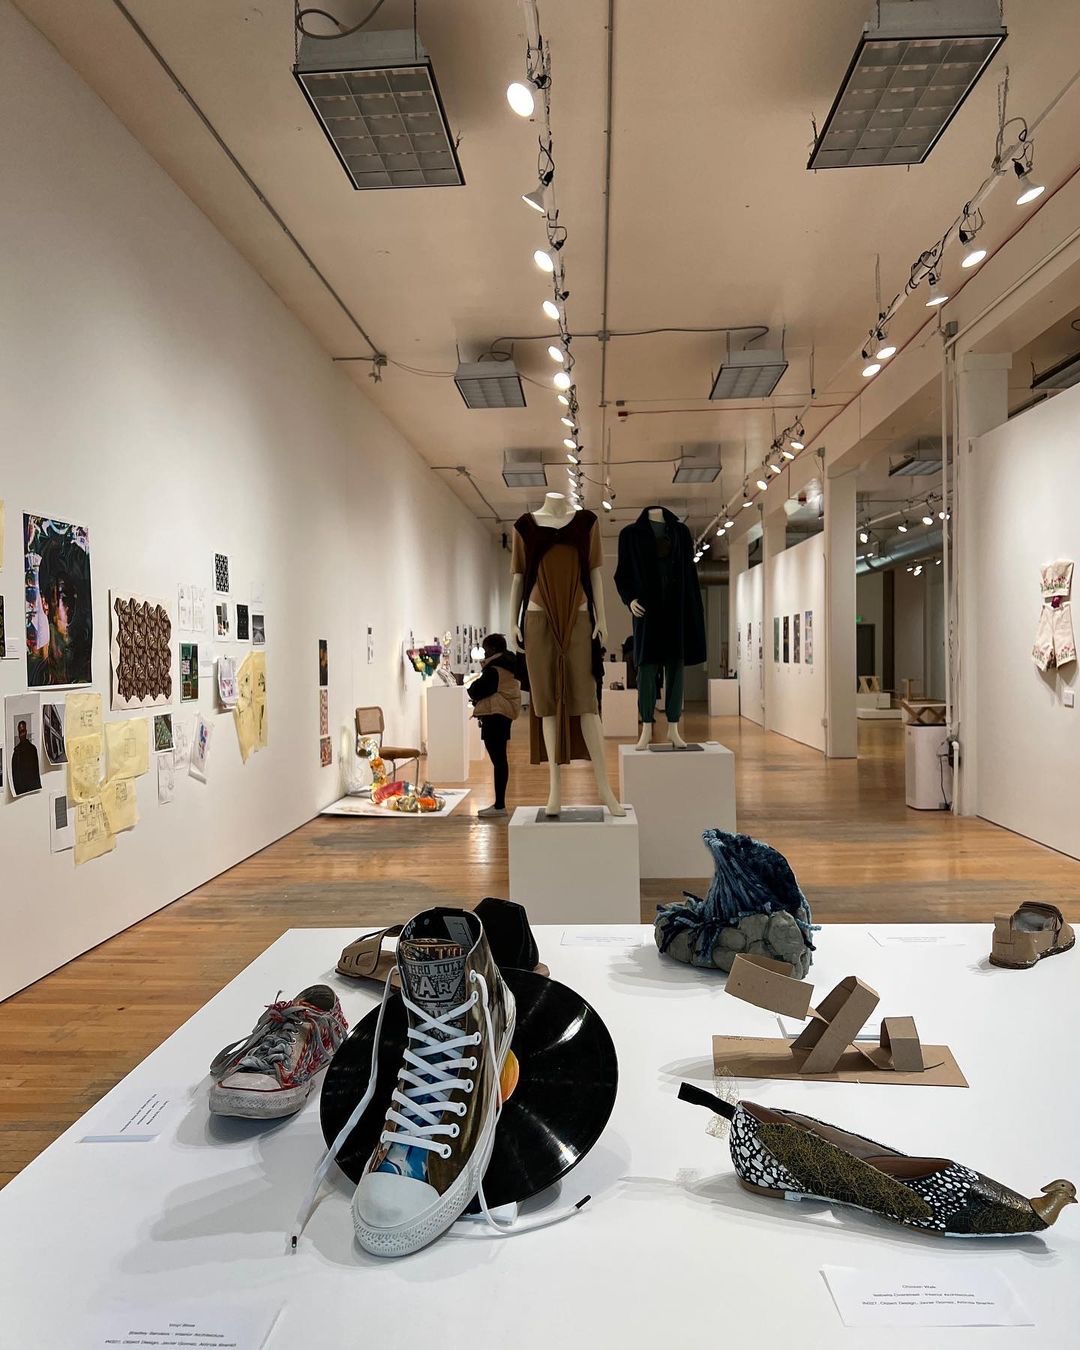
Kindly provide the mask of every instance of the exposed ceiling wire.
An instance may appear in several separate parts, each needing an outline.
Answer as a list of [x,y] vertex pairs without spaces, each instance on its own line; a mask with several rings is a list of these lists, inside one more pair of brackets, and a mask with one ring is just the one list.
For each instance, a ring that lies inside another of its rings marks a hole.
[[[317,40],[338,40],[358,32],[371,22],[387,0],[378,0],[365,17],[353,26],[347,28],[332,14],[320,8],[295,8],[295,22],[297,31],[307,37]],[[336,25],[339,31],[335,33],[323,33],[313,32],[304,26],[304,19],[309,15],[316,15],[327,19]]]

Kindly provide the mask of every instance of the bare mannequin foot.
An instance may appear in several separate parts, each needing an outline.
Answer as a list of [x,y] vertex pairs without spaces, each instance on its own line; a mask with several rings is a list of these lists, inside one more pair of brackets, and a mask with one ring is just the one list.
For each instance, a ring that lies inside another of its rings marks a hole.
[[561,793],[558,785],[553,783],[545,809],[545,815],[552,817],[556,817],[560,815],[561,809]]
[[627,814],[625,808],[616,798],[610,787],[606,783],[602,785],[598,784],[599,794],[602,805],[606,806],[611,815],[615,817],[623,817]]
[[680,735],[678,723],[674,723],[668,725],[668,739],[672,746],[677,749],[686,748],[686,743]]
[[651,743],[653,727],[651,723],[644,723],[637,743],[635,748],[638,750],[646,750]]

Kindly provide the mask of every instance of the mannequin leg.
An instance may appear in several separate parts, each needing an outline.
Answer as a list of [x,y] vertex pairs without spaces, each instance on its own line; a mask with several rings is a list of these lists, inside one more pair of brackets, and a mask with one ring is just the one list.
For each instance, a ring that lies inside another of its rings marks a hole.
[[636,749],[646,750],[652,739],[652,726],[655,714],[656,693],[658,666],[653,663],[643,663],[638,669],[638,702],[639,718],[642,724],[641,732]]
[[665,673],[666,694],[665,713],[668,724],[668,741],[676,748],[685,748],[686,744],[680,733],[679,726],[683,710],[684,698],[684,665],[680,662],[668,664]]
[[582,734],[592,762],[597,788],[601,803],[607,807],[613,816],[625,816],[625,808],[619,803],[612,790],[608,781],[605,758],[605,744],[601,720],[599,714],[586,714],[581,716],[580,721]]
[[557,721],[556,716],[547,716],[542,719],[542,730],[549,766],[549,796],[544,813],[549,816],[558,816],[561,809],[561,777],[560,766],[557,761],[557,746],[558,742]]

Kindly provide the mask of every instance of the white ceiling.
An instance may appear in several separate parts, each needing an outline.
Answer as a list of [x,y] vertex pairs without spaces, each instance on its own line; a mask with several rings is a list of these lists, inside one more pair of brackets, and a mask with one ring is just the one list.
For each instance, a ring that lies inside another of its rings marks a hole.
[[[913,258],[939,235],[989,169],[996,127],[997,83],[1009,63],[1012,111],[1033,118],[1073,72],[1080,49],[1080,7],[1075,0],[1009,0],[1009,40],[924,166],[807,173],[812,114],[824,118],[850,57],[871,1],[646,4],[616,0],[608,325],[611,330],[770,324],[770,346],[784,329],[791,367],[770,404],[714,406],[706,397],[725,344],[723,334],[677,333],[612,339],[605,392],[618,523],[658,499],[705,521],[742,482],[744,443],[755,467],[772,438],[809,398],[811,350],[818,396],[808,432],[859,391],[860,375],[851,361],[876,315],[873,268],[879,252],[885,299],[901,288]],[[434,466],[466,466],[498,517],[512,520],[540,494],[504,488],[500,472],[503,449],[537,447],[562,464],[561,434],[546,347],[550,329],[539,308],[548,291],[530,256],[543,243],[542,220],[518,200],[535,182],[535,128],[508,111],[503,90],[523,69],[525,28],[515,0],[421,0],[418,20],[460,148],[465,188],[354,193],[291,77],[294,16],[286,0],[126,0],[131,14],[390,364],[376,385],[365,363],[344,366]],[[17,0],[22,8],[336,357],[369,356],[369,346],[219,148],[126,21],[116,0]],[[552,113],[572,329],[595,334],[602,318],[607,0],[538,0],[553,67]],[[531,405],[526,410],[467,411],[450,379],[459,351],[466,360],[509,335]],[[1077,98],[1071,98],[1039,129],[1038,176],[1052,188],[1074,169]],[[602,448],[599,343],[583,336],[574,346],[587,463]],[[720,441],[725,469],[722,486],[672,487],[670,463],[684,446]],[[937,427],[932,392],[880,435],[881,445]],[[1017,227],[1015,208],[998,193],[983,238],[990,249]],[[412,0],[387,0],[371,28],[412,27]],[[918,299],[901,311],[893,336],[903,340],[926,321]],[[479,516],[491,514],[467,480],[450,471],[446,479]],[[353,23],[372,0],[329,0],[328,8]]]

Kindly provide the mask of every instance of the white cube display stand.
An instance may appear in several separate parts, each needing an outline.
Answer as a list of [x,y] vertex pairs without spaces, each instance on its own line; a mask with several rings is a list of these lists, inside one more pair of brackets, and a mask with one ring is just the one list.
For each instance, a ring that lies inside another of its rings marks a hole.
[[931,810],[944,810],[951,800],[953,771],[947,760],[947,732],[945,726],[933,725],[906,724],[905,729],[905,777],[906,805],[914,809]]
[[[540,805],[517,806],[509,823],[509,898],[525,906],[533,923],[640,923],[640,883],[637,814],[629,806],[625,817],[613,817],[606,808],[564,807],[563,818],[542,818]],[[602,812],[601,818],[591,821],[570,818],[572,812]]]
[[427,778],[437,786],[441,783],[458,783],[467,781],[469,774],[469,746],[468,717],[470,705],[466,690],[461,686],[432,683],[425,686],[426,710]]
[[727,747],[715,742],[706,742],[700,751],[639,751],[632,745],[619,746],[619,799],[635,805],[639,822],[641,876],[647,878],[695,877],[711,875],[712,863],[700,837],[705,829],[718,828],[733,832],[736,828],[734,755]]
[[609,689],[614,684],[621,684],[625,689],[627,682],[627,663],[623,661],[605,662],[603,666],[603,689]]
[[708,704],[709,716],[738,716],[740,711],[739,696],[739,683],[737,679],[708,679]]
[[638,695],[636,690],[618,690],[604,689],[602,701],[602,724],[605,737],[637,738],[638,734]]

